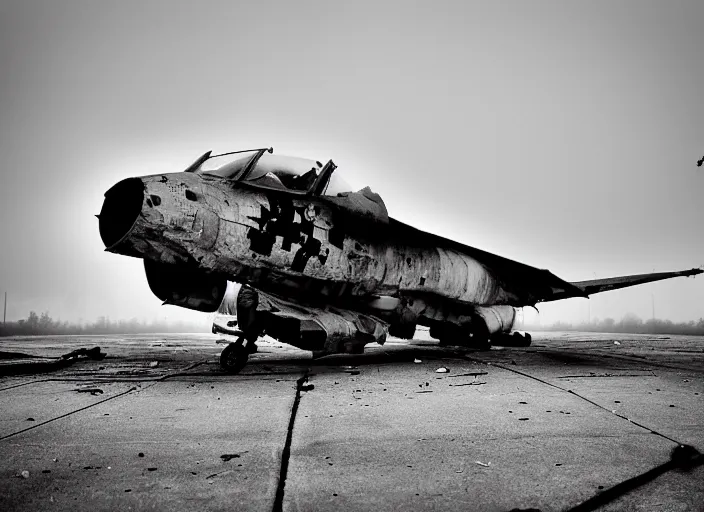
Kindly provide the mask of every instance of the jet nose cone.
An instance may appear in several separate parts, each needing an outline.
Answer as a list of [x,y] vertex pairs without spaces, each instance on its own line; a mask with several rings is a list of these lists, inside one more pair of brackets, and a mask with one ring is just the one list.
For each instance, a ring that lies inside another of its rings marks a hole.
[[121,241],[132,229],[142,209],[144,194],[144,184],[140,178],[128,178],[116,184],[105,193],[105,199],[99,217],[99,229],[102,240],[108,250]]

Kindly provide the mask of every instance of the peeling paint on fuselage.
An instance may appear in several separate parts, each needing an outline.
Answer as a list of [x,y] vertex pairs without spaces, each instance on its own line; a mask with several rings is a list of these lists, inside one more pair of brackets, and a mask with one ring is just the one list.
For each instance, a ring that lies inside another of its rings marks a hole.
[[414,245],[414,240],[401,238],[386,224],[360,219],[341,218],[346,214],[326,203],[324,198],[296,195],[283,191],[237,186],[218,177],[188,173],[142,177],[145,189],[143,209],[130,237],[114,251],[168,263],[195,262],[204,270],[220,273],[231,279],[273,292],[305,294],[335,301],[364,301],[376,296],[402,297],[416,314],[442,321],[450,316],[470,315],[474,306],[510,304],[518,300],[480,262],[450,247]]

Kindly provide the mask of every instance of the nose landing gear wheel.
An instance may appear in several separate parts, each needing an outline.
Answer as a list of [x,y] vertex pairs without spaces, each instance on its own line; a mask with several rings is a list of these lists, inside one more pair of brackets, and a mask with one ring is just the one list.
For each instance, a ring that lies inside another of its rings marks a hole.
[[242,370],[248,361],[249,351],[239,339],[237,342],[228,344],[220,355],[220,365],[221,369],[230,374],[237,374]]

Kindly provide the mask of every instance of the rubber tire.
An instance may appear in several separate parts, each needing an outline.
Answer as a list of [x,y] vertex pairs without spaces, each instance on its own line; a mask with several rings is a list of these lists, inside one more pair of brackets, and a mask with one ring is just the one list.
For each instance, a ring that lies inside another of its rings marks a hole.
[[246,366],[249,355],[248,350],[241,343],[231,343],[225,347],[220,356],[220,368],[229,374],[237,374]]
[[476,334],[472,336],[466,335],[460,335],[452,337],[445,337],[440,339],[439,346],[454,346],[473,349],[481,351],[487,351],[491,349],[491,342],[488,335]]
[[481,351],[489,351],[491,348],[491,344],[490,337],[486,334],[474,334],[471,339],[471,343],[468,347]]

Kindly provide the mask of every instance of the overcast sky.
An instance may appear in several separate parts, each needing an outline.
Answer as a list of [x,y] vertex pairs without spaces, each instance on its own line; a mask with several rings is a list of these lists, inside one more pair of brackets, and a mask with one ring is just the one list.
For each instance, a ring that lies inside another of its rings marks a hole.
[[[334,160],[348,183],[380,192],[392,216],[423,229],[542,268],[570,280],[692,268],[704,264],[704,239],[702,235],[704,170],[695,164],[704,153],[704,1],[664,1],[368,2],[46,1],[0,0],[0,290],[9,293],[8,319],[25,318],[31,309],[68,320],[110,318],[196,318],[201,314],[162,305],[149,291],[140,260],[104,253],[95,216],[100,210],[105,190],[127,176],[180,171],[206,150],[224,151],[272,145],[277,153]],[[575,321],[634,313],[650,319],[654,303],[656,317],[682,321],[704,317],[704,279],[680,279],[540,306],[540,322]]]

